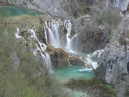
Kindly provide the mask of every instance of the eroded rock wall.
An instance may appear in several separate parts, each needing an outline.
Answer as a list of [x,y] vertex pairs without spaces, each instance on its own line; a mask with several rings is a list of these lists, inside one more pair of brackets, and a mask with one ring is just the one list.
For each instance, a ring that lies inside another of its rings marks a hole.
[[120,25],[119,25],[117,30],[110,41],[110,42],[105,48],[103,53],[102,53],[100,58],[98,58],[98,62],[100,65],[100,66],[96,71],[98,75],[101,79],[106,81],[107,83],[111,83],[115,85],[115,89],[116,91],[117,97],[126,97],[125,93],[126,95],[127,88],[129,85],[129,73],[128,69],[129,57],[129,25],[129,16],[127,15],[122,21]]

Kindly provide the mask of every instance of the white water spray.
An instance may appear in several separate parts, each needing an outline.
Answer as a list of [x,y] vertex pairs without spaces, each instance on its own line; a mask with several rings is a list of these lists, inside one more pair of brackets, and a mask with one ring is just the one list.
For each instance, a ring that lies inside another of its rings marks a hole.
[[[28,32],[30,36],[27,38],[32,40],[30,42],[31,46],[31,50],[34,55],[34,56],[38,56],[38,54],[40,54],[44,61],[44,64],[46,68],[47,68],[49,73],[52,73],[53,72],[52,67],[50,56],[47,52],[45,52],[47,46],[43,43],[41,43],[38,39],[36,35],[36,30],[33,28],[32,28],[28,30]],[[20,36],[19,33],[20,33],[18,28],[17,27],[17,32],[15,34],[16,38],[20,38],[25,36]],[[36,43],[33,44],[31,43],[32,41]],[[34,47],[35,48],[32,47],[33,45]],[[27,41],[26,39],[25,41]]]
[[[55,21],[57,20],[54,20],[50,21],[45,21],[44,24],[44,31],[45,39],[47,42],[47,44],[54,46],[56,48],[63,48],[67,50],[69,52],[73,52],[75,50],[74,47],[75,45],[77,48],[77,42],[78,44],[77,40],[78,42],[77,34],[75,34],[72,38],[71,36],[72,24],[70,20],[64,20],[64,22],[60,21],[62,20],[59,20]],[[64,27],[67,31],[67,33],[65,35],[65,40],[64,37],[63,39],[64,35],[62,36],[61,37],[62,33],[60,29],[62,27]],[[65,43],[65,47],[64,44],[62,44],[62,42]]]
[[71,46],[71,33],[72,25],[70,21],[69,20],[65,20],[64,23],[65,28],[67,29],[66,40],[66,48],[68,51],[72,51]]
[[60,25],[59,21],[51,20],[53,21],[47,21],[49,22],[45,21],[44,26],[44,30],[45,38],[48,44],[49,44],[55,47],[55,48],[59,48],[60,46],[59,32],[59,25]]

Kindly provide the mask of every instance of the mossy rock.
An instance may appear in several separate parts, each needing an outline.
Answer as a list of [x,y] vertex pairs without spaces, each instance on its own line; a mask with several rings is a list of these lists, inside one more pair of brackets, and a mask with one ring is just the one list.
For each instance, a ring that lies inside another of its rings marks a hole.
[[55,48],[52,46],[48,45],[46,51],[50,53],[51,55],[51,60],[54,67],[61,67],[68,66],[69,65],[68,60],[68,53],[62,49],[60,48]]

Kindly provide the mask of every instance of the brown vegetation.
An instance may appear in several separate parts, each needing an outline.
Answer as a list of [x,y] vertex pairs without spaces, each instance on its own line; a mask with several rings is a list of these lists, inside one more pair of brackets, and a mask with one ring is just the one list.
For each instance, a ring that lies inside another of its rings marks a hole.
[[73,79],[71,80],[67,83],[65,84],[72,89],[74,89],[81,90],[86,92],[90,95],[92,96],[90,97],[115,97],[115,94],[112,89],[109,88],[102,84],[100,83],[102,82],[98,82],[100,81],[96,78],[92,78],[94,79],[86,80],[82,79],[78,80]]

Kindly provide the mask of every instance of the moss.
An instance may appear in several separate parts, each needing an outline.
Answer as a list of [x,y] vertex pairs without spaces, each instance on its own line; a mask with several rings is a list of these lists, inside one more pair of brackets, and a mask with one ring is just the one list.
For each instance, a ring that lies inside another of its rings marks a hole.
[[50,53],[51,54],[51,58],[54,66],[57,67],[61,67],[68,66],[69,62],[68,64],[68,53],[62,49],[60,48],[55,48],[52,46],[48,45],[46,51]]

